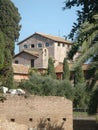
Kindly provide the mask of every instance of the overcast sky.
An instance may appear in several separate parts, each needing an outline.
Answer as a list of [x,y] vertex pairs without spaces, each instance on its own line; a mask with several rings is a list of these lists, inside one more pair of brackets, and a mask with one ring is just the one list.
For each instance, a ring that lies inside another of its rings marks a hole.
[[[64,35],[68,35],[72,27],[73,23],[76,19],[76,13],[75,8],[70,10],[66,10],[64,11],[63,12],[62,7],[64,7],[64,1],[66,0],[12,0],[12,1],[18,9],[19,12],[21,17],[22,18],[20,23],[22,26],[20,33],[20,36],[18,42],[19,42],[24,39],[36,32],[47,33],[45,34],[50,34],[63,37]],[[15,46],[15,53],[19,53],[18,46]]]

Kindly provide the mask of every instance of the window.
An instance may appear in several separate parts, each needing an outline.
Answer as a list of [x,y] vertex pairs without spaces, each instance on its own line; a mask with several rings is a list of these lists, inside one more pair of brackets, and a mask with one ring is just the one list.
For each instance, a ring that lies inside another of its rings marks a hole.
[[49,43],[47,41],[45,44],[46,47],[49,47]]
[[60,46],[60,43],[58,43],[58,46]]
[[28,48],[28,47],[25,43],[24,48]]
[[38,43],[38,46],[39,48],[43,46],[42,45],[41,43]]
[[47,50],[45,48],[44,52],[45,50],[45,57],[47,54]]
[[15,64],[18,64],[20,62],[17,60],[15,60]]
[[34,67],[34,59],[31,59],[31,67]]
[[34,44],[31,44],[31,48],[34,48],[35,47]]
[[62,46],[65,47],[65,44],[63,42]]

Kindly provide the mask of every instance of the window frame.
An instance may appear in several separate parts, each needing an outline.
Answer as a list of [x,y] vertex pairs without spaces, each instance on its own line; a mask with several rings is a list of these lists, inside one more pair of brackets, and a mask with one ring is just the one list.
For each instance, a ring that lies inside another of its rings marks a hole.
[[50,45],[47,41],[45,44],[46,47],[49,47]]
[[[42,48],[42,43],[39,43],[37,44],[38,48]],[[40,47],[40,45],[41,45],[41,46]]]

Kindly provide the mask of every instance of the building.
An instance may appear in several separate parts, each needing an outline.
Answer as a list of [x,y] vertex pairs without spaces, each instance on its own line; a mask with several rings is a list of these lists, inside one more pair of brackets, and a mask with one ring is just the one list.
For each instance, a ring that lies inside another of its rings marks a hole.
[[54,61],[55,68],[61,61],[62,63],[65,56],[66,58],[67,54],[67,53],[71,47],[72,43],[68,41],[63,38],[59,37],[46,34],[40,33],[36,32],[38,33],[35,33],[22,41],[18,43],[19,47],[19,52],[18,54],[14,56],[13,61],[13,63],[20,64],[22,64],[26,66],[31,67],[37,68],[41,70],[42,69],[47,69],[48,65],[48,61],[49,57],[53,57],[52,58]]

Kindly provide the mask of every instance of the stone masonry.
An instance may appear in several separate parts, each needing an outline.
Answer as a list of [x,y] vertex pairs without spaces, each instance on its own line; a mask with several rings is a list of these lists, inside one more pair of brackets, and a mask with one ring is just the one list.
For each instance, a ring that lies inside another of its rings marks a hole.
[[27,97],[23,96],[11,95],[7,95],[7,100],[3,101],[5,102],[0,102],[0,130],[20,130],[18,129],[25,130],[49,130],[49,126],[51,126],[51,130],[55,127],[56,128],[52,130],[60,130],[73,130],[73,126],[72,109],[72,102],[69,100],[63,97],[44,96],[29,96]]

